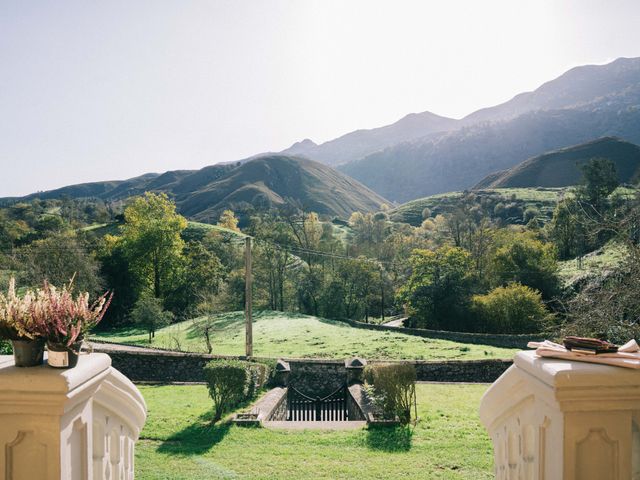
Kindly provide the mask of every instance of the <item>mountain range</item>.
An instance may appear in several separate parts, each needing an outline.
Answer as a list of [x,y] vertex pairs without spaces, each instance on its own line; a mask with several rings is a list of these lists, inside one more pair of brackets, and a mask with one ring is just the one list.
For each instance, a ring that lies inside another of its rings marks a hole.
[[619,59],[607,65],[578,67],[532,92],[519,95],[506,103],[476,112],[459,121],[457,128],[397,144],[339,166],[341,170],[394,202],[400,202],[439,193],[470,188],[492,172],[507,169],[531,157],[553,150],[590,141],[603,136],[615,136],[634,143],[640,143],[640,59]]
[[[127,180],[76,185],[32,195],[26,198],[68,195],[73,197],[94,196],[106,199],[123,198],[149,190],[164,191],[174,196],[181,210],[198,219],[209,218],[222,208],[255,202],[260,205],[276,205],[292,199],[310,204],[321,213],[345,216],[355,209],[369,210],[388,199],[395,204],[439,193],[472,188],[489,175],[508,170],[524,161],[551,152],[552,157],[557,156],[557,150],[590,142],[602,137],[618,137],[617,141],[600,143],[599,156],[607,156],[609,147],[617,151],[620,142],[640,143],[640,58],[620,58],[608,64],[576,67],[533,91],[520,94],[505,103],[476,111],[459,120],[444,117],[428,112],[409,114],[393,124],[368,130],[358,130],[321,144],[305,139],[278,153],[259,154],[241,161],[209,166],[197,171],[173,171],[162,174],[149,174]],[[567,179],[548,179],[552,171],[547,171],[544,182],[563,182]]]

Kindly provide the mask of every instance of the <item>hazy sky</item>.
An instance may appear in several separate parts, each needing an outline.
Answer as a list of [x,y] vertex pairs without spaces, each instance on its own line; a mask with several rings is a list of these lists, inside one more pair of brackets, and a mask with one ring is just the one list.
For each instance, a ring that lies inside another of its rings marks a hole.
[[1,0],[0,13],[0,196],[23,194],[79,182],[125,178],[152,171],[199,167],[217,162],[239,159],[263,151],[280,150],[306,137],[319,143],[359,128],[369,128],[391,123],[411,112],[429,111],[457,118],[536,87],[577,64],[606,63],[620,56],[640,56],[640,3],[636,0],[462,1],[244,0],[121,0],[41,1]]

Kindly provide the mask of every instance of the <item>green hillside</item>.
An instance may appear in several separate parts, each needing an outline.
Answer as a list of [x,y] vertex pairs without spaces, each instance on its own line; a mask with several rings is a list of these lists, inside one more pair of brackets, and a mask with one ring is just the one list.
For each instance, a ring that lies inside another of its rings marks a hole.
[[[361,356],[372,359],[456,359],[511,358],[516,350],[471,344],[462,344],[445,340],[431,339],[386,331],[376,331],[354,328],[345,323],[301,314],[264,311],[256,313],[253,327],[254,355],[264,357],[295,357],[344,358],[352,356]],[[214,325],[212,340],[214,354],[244,355],[244,317],[242,311],[216,315],[213,321]],[[162,329],[156,333],[152,345],[164,348],[180,348],[186,351],[203,352],[205,348],[204,338],[197,333],[197,326],[202,318],[178,323]],[[148,345],[148,334],[138,329],[125,329],[96,334],[97,339],[136,344],[143,346]]]
[[601,277],[612,271],[617,267],[621,265],[628,256],[628,252],[624,246],[614,242],[610,242],[593,252],[588,253],[580,259],[571,259],[559,262],[559,276],[565,285],[571,285],[590,277]]
[[599,157],[609,159],[614,162],[620,183],[632,183],[638,180],[640,169],[640,146],[612,137],[605,137],[594,141],[546,153],[529,159],[509,169],[489,175],[479,182],[474,188],[478,189],[495,188],[534,187],[562,187],[579,184],[582,175],[581,167],[587,163],[590,159]]
[[[536,188],[512,188],[508,189],[494,189],[480,190],[471,192],[474,197],[474,202],[486,209],[490,216],[496,204],[503,203],[519,213],[515,216],[508,217],[509,223],[520,223],[522,219],[522,214],[529,206],[536,209],[540,212],[542,221],[550,218],[559,199],[568,193],[568,189]],[[397,207],[390,212],[390,219],[397,222],[409,223],[414,226],[420,225],[423,220],[423,212],[427,207],[433,216],[449,213],[454,209],[460,206],[464,196],[469,194],[469,192],[451,192],[444,194],[439,194],[411,201]]]

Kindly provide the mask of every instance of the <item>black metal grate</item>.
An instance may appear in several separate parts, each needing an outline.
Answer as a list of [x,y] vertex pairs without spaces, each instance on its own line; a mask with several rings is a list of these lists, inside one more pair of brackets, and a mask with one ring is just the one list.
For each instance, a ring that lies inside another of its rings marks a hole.
[[332,393],[324,397],[311,397],[302,393],[290,385],[287,395],[287,421],[350,421],[347,403],[347,398],[350,394],[345,386],[341,387]]

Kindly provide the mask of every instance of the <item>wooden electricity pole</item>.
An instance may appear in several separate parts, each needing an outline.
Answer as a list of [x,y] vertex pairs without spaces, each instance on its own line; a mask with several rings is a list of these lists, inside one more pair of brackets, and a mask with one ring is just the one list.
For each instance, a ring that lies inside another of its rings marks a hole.
[[251,237],[246,237],[245,240],[245,329],[246,331],[245,354],[248,359],[253,356],[252,325],[252,247]]

